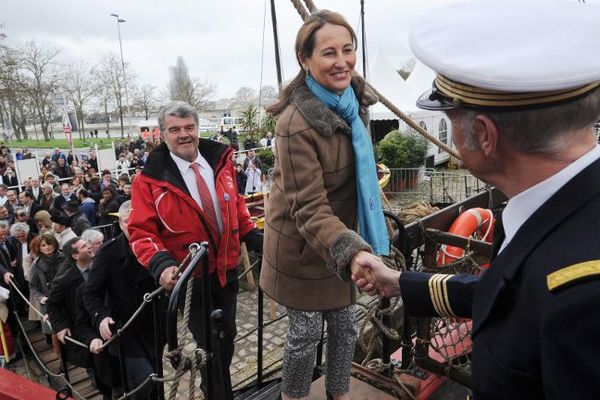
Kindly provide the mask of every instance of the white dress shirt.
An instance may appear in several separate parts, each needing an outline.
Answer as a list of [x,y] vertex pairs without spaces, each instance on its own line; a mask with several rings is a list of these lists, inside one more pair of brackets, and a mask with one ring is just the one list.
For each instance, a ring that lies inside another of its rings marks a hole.
[[559,190],[563,186],[580,172],[600,157],[600,146],[596,145],[594,148],[579,158],[557,173],[532,187],[520,193],[509,200],[502,214],[502,220],[505,233],[505,238],[500,248],[500,253],[507,246],[520,228],[534,212]]
[[[213,200],[217,220],[220,232],[222,232],[223,226],[222,217],[215,186],[215,180],[214,173],[211,167],[199,151],[194,162],[200,164],[200,172],[202,177],[205,181]],[[192,163],[185,160],[170,152],[172,158],[176,164],[182,176],[191,196],[202,209],[202,204],[196,181],[195,173],[190,167]]]

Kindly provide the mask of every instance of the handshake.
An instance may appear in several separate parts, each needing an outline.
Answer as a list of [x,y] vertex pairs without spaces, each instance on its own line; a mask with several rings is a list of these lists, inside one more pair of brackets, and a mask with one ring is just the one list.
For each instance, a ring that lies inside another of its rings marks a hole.
[[352,259],[350,263],[351,275],[352,279],[360,290],[371,295],[378,295],[384,297],[396,297],[400,295],[399,279],[401,272],[388,268],[378,256],[364,251],[359,251]]

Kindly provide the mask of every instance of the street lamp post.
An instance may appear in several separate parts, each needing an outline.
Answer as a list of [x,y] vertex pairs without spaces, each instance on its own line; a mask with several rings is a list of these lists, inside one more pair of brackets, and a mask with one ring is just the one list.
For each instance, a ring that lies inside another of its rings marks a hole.
[[128,94],[127,80],[124,63],[122,43],[120,29],[120,23],[126,23],[126,19],[120,18],[118,14],[113,13],[109,15],[116,18],[118,34],[119,43],[120,51],[120,56],[123,76],[123,80],[125,92],[127,110],[128,128],[128,137],[130,136],[131,128],[132,130],[130,108]]

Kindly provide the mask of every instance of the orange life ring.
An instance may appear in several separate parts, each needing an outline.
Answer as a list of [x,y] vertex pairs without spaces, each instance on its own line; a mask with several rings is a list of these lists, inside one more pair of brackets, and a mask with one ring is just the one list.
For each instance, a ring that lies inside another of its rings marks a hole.
[[[448,230],[449,233],[467,238],[470,237],[491,243],[493,234],[495,219],[491,210],[482,208],[473,208],[465,211],[459,215]],[[464,257],[465,250],[459,247],[445,245],[441,245],[437,259],[437,265],[441,266]],[[489,264],[485,264],[480,267],[485,268],[489,267]]]

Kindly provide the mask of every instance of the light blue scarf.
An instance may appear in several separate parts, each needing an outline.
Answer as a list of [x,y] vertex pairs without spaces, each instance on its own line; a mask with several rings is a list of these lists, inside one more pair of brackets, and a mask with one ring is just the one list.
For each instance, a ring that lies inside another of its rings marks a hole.
[[377,255],[389,255],[389,240],[385,223],[378,182],[372,144],[366,128],[359,116],[359,105],[352,86],[345,89],[341,95],[332,92],[320,85],[309,75],[306,79],[306,84],[313,94],[330,109],[336,112],[350,125],[352,133],[352,141],[355,158],[355,171],[357,187],[359,228],[361,237],[370,244]]

